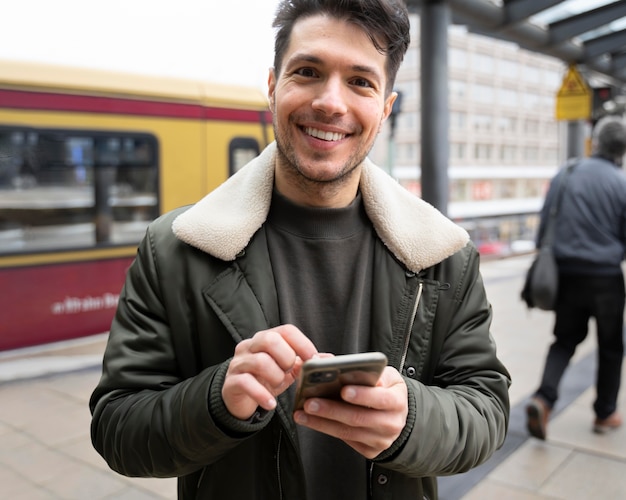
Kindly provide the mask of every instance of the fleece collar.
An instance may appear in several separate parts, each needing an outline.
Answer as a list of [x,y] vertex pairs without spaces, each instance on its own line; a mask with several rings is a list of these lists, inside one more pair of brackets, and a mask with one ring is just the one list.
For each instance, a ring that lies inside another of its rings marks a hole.
[[[226,261],[234,260],[264,223],[269,212],[273,189],[276,146],[273,142],[256,158],[217,188],[175,219],[172,228],[177,238],[207,253]],[[469,240],[467,232],[452,222],[431,205],[416,197],[401,186],[381,169],[367,159],[363,163],[360,185],[365,209],[379,237],[396,258],[413,271],[417,272],[440,262],[465,246]]]

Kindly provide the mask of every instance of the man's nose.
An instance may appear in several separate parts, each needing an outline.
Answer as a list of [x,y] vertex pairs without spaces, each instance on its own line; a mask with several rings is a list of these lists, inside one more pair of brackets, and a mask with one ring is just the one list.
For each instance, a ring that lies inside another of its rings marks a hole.
[[327,79],[319,88],[319,91],[313,100],[312,107],[316,110],[328,115],[346,114],[348,108],[347,104],[346,95],[347,89],[341,79],[335,77]]

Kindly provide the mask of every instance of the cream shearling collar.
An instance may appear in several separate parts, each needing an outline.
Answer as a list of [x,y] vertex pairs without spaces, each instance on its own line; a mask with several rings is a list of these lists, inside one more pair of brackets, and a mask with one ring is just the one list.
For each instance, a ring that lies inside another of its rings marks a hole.
[[[273,142],[256,158],[217,188],[175,219],[172,228],[177,238],[201,250],[226,261],[234,260],[264,223],[269,212],[273,189],[276,146]],[[392,253],[412,271],[418,272],[443,260],[465,246],[469,240],[467,232],[444,216],[432,206],[407,191],[367,158],[363,164],[360,185],[365,209],[379,237]]]

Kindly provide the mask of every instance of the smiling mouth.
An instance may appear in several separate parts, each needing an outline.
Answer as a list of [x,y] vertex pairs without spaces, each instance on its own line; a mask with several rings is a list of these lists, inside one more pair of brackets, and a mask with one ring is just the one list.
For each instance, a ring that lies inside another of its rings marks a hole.
[[309,135],[318,139],[330,142],[339,141],[345,138],[347,134],[343,134],[334,132],[327,132],[317,129],[310,127],[305,127],[304,129],[305,133]]

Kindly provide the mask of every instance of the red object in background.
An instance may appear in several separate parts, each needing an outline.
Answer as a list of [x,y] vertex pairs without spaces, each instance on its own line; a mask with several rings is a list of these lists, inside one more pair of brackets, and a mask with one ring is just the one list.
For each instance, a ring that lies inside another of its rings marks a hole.
[[114,314],[121,289],[132,258],[117,259],[6,269],[0,269],[0,350],[7,350],[92,335],[108,331]]
[[490,255],[499,256],[508,253],[508,247],[505,243],[498,241],[490,241],[478,245],[477,248],[481,255]]
[[489,200],[493,198],[493,181],[475,181],[472,185],[472,200]]

